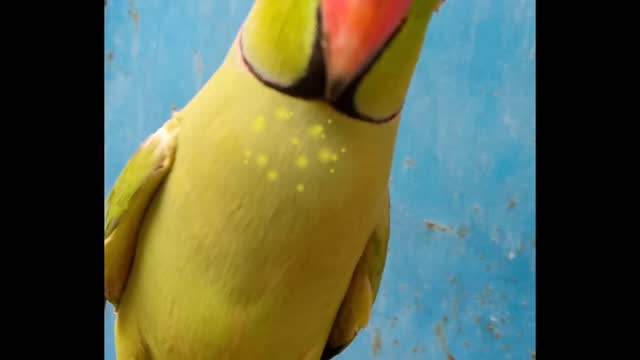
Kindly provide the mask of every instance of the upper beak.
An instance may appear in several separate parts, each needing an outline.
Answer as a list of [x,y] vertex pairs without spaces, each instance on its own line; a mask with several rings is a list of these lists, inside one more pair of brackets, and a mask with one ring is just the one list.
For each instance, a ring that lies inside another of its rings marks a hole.
[[322,6],[323,32],[322,45],[327,77],[325,92],[325,98],[331,102],[337,100],[351,83],[369,64],[383,48],[405,19],[412,4],[412,0],[322,0]]

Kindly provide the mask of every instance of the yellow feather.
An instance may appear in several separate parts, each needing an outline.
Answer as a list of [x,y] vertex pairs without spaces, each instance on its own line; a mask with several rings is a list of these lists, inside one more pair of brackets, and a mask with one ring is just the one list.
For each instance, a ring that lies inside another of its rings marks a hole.
[[[127,290],[122,298],[116,326],[119,359],[145,358],[151,351],[156,359],[200,359],[204,353],[210,359],[318,359],[330,334],[335,316],[351,283],[351,278],[372,232],[378,224],[380,206],[387,206],[387,187],[398,120],[378,125],[347,118],[322,102],[306,101],[286,96],[266,87],[247,72],[239,58],[237,41],[223,65],[198,94],[180,113],[182,126],[177,141],[179,145],[172,170],[147,211],[139,236],[136,258],[131,270]],[[368,278],[358,275],[356,285],[366,290],[356,292],[356,326],[366,325],[373,297]],[[319,160],[317,154],[325,149],[329,151],[328,161]],[[286,122],[278,114],[287,114]]]

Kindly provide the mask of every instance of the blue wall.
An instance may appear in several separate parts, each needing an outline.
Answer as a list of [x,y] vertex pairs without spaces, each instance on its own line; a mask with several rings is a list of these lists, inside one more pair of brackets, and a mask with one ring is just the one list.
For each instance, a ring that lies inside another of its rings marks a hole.
[[[409,95],[399,132],[391,183],[392,207],[392,232],[388,264],[369,328],[362,332],[340,359],[447,359],[447,353],[457,359],[535,359],[535,260],[535,146],[535,0],[449,0],[432,19],[423,53]],[[251,0],[110,0],[105,9],[105,198],[125,162],[143,140],[169,117],[173,106],[181,108],[216,70],[250,7]],[[108,308],[105,326],[105,359],[114,359],[113,314]]]

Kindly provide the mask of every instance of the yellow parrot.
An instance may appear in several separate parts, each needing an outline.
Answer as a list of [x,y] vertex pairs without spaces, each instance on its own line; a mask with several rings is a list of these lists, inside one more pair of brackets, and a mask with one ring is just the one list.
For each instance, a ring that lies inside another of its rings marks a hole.
[[194,98],[142,144],[121,172],[107,200],[104,251],[105,301],[112,303],[116,312],[115,336],[118,359],[243,360],[329,360],[342,352],[368,323],[384,269],[389,235],[389,178],[400,115],[432,14],[437,8],[439,0],[256,0],[220,67]]

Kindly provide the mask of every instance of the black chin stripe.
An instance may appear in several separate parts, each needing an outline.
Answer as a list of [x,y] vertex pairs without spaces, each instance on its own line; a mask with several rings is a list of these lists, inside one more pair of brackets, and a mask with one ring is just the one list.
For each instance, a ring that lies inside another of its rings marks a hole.
[[309,63],[303,77],[293,84],[288,86],[283,86],[264,79],[250,63],[246,58],[244,53],[242,41],[242,36],[240,36],[240,48],[243,61],[254,76],[266,85],[290,96],[306,99],[318,99],[323,97],[326,81],[326,70],[321,43],[322,39],[322,19],[319,9],[316,13],[317,23],[314,45]]
[[297,96],[305,98],[318,98],[323,96],[326,82],[326,68],[322,48],[322,18],[319,10],[316,14],[317,20],[317,24],[314,42],[314,46],[310,60],[304,77],[295,84],[287,89],[283,91],[292,96]]
[[[243,42],[243,37],[241,33],[239,39],[240,52],[242,60],[254,77],[267,86],[287,95],[294,97],[311,100],[323,100],[327,80],[326,73],[326,67],[323,54],[322,43],[322,18],[320,9],[316,11],[317,23],[314,45],[311,57],[305,73],[303,77],[295,83],[289,86],[283,86],[270,81],[263,78],[247,59],[244,53]],[[355,93],[362,80],[381,56],[384,51],[404,26],[406,18],[389,38],[381,48],[361,70],[345,90],[341,96],[334,102],[329,103],[335,110],[354,119],[379,124],[385,123],[392,120],[400,113],[401,109],[395,113],[383,119],[375,119],[360,113],[355,108]]]

